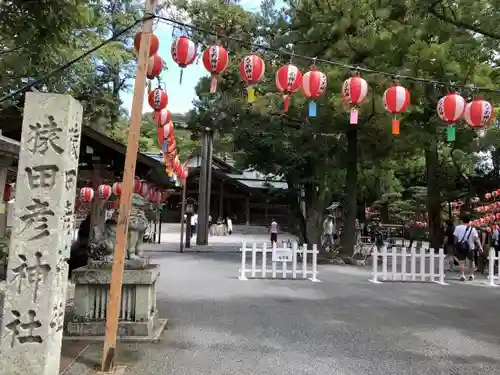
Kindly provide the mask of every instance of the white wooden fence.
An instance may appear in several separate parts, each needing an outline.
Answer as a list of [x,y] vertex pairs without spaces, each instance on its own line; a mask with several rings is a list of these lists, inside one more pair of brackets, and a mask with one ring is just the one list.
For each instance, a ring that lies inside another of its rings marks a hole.
[[499,286],[500,280],[500,278],[498,274],[499,270],[499,268],[498,264],[500,260],[500,256],[496,256],[495,251],[492,247],[489,252],[489,256],[488,258],[489,262],[488,279],[488,285],[493,286]]
[[[435,253],[433,248],[428,252],[423,248],[417,249],[413,248],[408,250],[406,247],[397,247],[393,246],[390,250],[384,247],[379,252],[375,246],[372,252],[373,265],[371,282],[378,283],[383,281],[418,282],[435,282],[443,285],[447,285],[444,281],[445,277],[444,262],[445,257],[443,249],[439,249],[439,253]],[[381,267],[379,267],[379,259],[381,259]]]
[[[239,271],[240,273],[239,280],[248,280],[248,278],[268,278],[270,276],[275,280],[279,275],[283,279],[287,279],[290,274],[292,279],[307,279],[313,282],[320,282],[317,278],[318,273],[317,268],[317,256],[318,254],[317,245],[312,245],[312,250],[308,250],[305,243],[300,250],[296,242],[292,242],[290,247],[285,242],[281,247],[277,247],[275,243],[271,248],[265,242],[259,249],[255,243],[251,247],[247,247],[247,244],[243,241],[241,249],[241,265]],[[247,267],[247,263],[248,255],[250,255],[250,268]],[[309,268],[308,258],[312,260]],[[298,260],[301,260],[301,264],[298,264]],[[257,259],[258,254],[262,257]],[[268,263],[268,258],[270,261],[270,266]],[[289,267],[291,262],[291,270]]]

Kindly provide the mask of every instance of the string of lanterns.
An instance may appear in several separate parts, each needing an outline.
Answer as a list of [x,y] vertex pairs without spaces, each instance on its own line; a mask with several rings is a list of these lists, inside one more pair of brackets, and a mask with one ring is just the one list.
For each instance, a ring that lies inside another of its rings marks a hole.
[[[308,117],[317,117],[317,106],[316,101],[325,94],[328,84],[326,75],[318,70],[315,63],[316,59],[308,59],[314,61],[309,71],[303,74],[298,67],[292,64],[293,52],[289,63],[280,67],[276,73],[275,84],[282,97],[284,113],[288,112],[292,95],[300,90],[309,101],[308,110]],[[455,141],[456,135],[455,124],[462,119],[473,129],[480,130],[492,122],[494,116],[492,104],[482,99],[475,99],[468,103],[457,92],[450,92],[438,101],[436,110],[440,119],[447,123],[447,140],[451,142]],[[359,72],[355,71],[352,76],[344,81],[341,91],[341,101],[350,111],[350,125],[355,126],[359,121],[359,108],[368,96],[369,88],[367,81],[360,76]],[[384,107],[392,116],[392,135],[400,135],[400,116],[407,111],[410,105],[410,93],[408,89],[397,83],[384,92],[383,99]],[[249,54],[240,61],[239,69],[241,78],[247,85],[247,102],[252,104],[255,100],[255,86],[263,79],[265,72],[265,62],[258,54]],[[219,44],[214,44],[205,49],[202,56],[203,64],[206,69],[211,75],[210,94],[217,91],[217,79],[228,67],[230,59],[227,50]],[[195,61],[198,51],[197,44],[183,34],[173,42],[171,50],[172,58],[181,69],[181,83],[183,70]],[[166,107],[168,102],[168,97],[166,91],[162,89],[155,89],[150,94],[150,104],[154,111],[158,111]],[[163,17],[156,17],[170,23],[198,30],[200,32],[211,33],[193,26]],[[372,71],[368,69],[358,69],[363,71],[388,75],[388,73]],[[342,63],[329,62],[335,65],[346,67],[350,67]],[[419,79],[422,83],[435,83],[434,81]],[[248,44],[233,38],[224,37],[244,44]],[[265,50],[274,50],[265,46],[258,47]],[[149,50],[156,53],[156,44]]]
[[[175,173],[183,185],[188,177],[188,169],[180,162],[177,151],[174,128],[171,118],[171,112],[167,109],[168,101],[168,95],[165,89],[159,86],[152,90],[151,87],[151,80],[159,77],[161,73],[166,67],[164,60],[157,54],[159,47],[159,40],[157,36],[152,33],[147,68],[147,78],[150,80],[148,84],[148,102],[154,112],[153,119],[157,128],[157,138],[159,146],[162,151],[164,161],[167,174],[171,177]],[[183,69],[194,62],[196,55],[196,47],[194,43],[186,37],[180,37],[172,44],[171,53],[173,59],[181,69],[180,84],[182,80]],[[215,93],[217,82],[217,75],[226,68],[229,60],[225,49],[215,46],[204,55],[204,60],[211,63],[212,81],[212,89]],[[139,50],[141,41],[141,34],[139,31],[134,38],[134,46],[137,54]],[[155,196],[147,196],[152,201],[158,200]],[[219,57],[225,53],[226,57],[225,64],[222,57]]]
[[[153,203],[162,203],[168,201],[168,192],[152,186],[136,177],[134,180],[134,184],[133,188],[135,194],[139,194]],[[102,184],[97,187],[97,197],[103,201],[108,201],[113,196],[118,199],[116,200],[108,202],[112,206],[117,206],[117,203],[121,195],[122,189],[122,182],[116,182],[111,185],[107,184]],[[79,194],[79,203],[89,203],[93,201],[95,197],[95,192],[93,188],[88,186],[80,189]]]

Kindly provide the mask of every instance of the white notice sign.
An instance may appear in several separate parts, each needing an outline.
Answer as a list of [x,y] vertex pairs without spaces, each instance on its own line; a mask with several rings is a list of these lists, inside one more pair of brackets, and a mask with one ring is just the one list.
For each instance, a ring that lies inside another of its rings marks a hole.
[[293,257],[293,254],[292,249],[273,249],[272,256],[272,261],[275,262],[291,262]]

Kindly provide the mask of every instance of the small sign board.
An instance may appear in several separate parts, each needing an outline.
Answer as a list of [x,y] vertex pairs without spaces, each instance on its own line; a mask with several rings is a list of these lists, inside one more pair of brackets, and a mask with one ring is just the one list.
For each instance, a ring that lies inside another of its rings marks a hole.
[[292,249],[273,249],[272,256],[272,261],[275,262],[291,262],[293,258],[293,253]]

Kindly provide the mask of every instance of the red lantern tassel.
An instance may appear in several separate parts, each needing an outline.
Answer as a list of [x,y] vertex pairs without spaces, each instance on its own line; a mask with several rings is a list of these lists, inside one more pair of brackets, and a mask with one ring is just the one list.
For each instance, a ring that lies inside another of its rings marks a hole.
[[210,89],[210,93],[215,93],[217,89],[217,76],[216,74],[212,74],[211,81]]
[[350,115],[350,124],[353,125],[359,124],[358,123],[358,113],[359,113],[357,109],[355,108],[351,108]]
[[395,135],[399,135],[400,133],[400,120],[398,118],[394,117],[392,121],[392,134]]
[[183,74],[183,69],[181,66],[180,77],[179,84],[182,84]]
[[284,113],[287,113],[288,111],[291,99],[290,95],[283,95],[284,110]]

